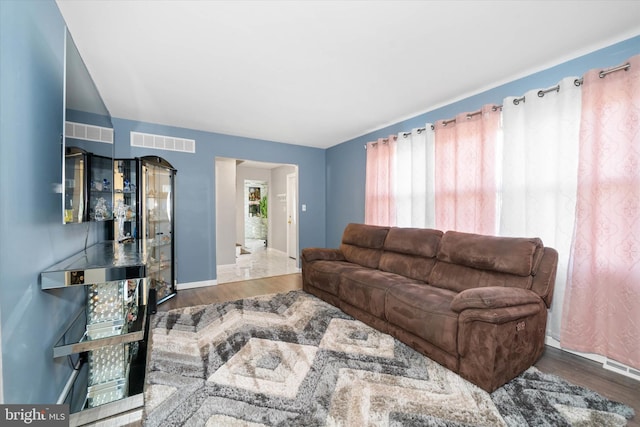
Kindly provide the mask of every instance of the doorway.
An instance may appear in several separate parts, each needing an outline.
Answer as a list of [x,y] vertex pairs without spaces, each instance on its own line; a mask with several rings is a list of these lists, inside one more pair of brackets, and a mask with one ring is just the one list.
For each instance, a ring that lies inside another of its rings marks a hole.
[[286,175],[286,201],[287,223],[287,255],[291,258],[297,261],[298,257],[297,253],[298,243],[298,223],[297,206],[298,190],[297,173],[292,173]]
[[240,242],[240,236],[235,240],[238,240],[237,245],[240,245],[240,254],[252,253],[261,250],[265,250],[268,246],[268,233],[269,229],[268,218],[268,198],[269,182],[262,180],[244,179],[243,192],[244,203],[243,210],[243,216],[239,219],[244,222],[244,240]]
[[[238,159],[225,159],[217,158],[216,164],[233,165],[232,169],[227,167],[224,172],[216,170],[216,229],[221,231],[216,236],[217,283],[223,283],[288,274],[299,272],[297,256],[298,250],[298,165],[260,162]],[[232,249],[234,256],[229,259],[220,255]],[[222,193],[226,194],[226,200],[219,199]],[[217,191],[221,186],[225,191]]]

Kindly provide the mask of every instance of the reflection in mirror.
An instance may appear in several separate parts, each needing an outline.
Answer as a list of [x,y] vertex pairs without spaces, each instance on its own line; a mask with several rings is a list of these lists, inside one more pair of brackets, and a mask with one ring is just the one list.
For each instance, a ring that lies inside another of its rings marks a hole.
[[87,221],[100,221],[112,219],[113,146],[114,137],[111,117],[86,67],[68,30],[65,35],[65,68],[64,125],[63,148],[64,158],[62,168],[63,190],[62,199],[63,223],[75,223]]
[[66,178],[64,207],[64,223],[75,223],[87,221],[103,221],[112,219],[112,196],[113,162],[111,157],[101,156],[90,153],[78,147],[66,146],[64,173]]
[[72,223],[83,222],[86,187],[84,184],[86,181],[85,176],[86,151],[73,147],[66,147],[64,174],[66,184],[64,190],[64,223]]

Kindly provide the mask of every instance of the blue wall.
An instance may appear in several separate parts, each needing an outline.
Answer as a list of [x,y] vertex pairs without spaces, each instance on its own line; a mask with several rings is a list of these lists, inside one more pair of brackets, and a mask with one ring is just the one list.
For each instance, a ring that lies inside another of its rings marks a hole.
[[345,142],[328,149],[326,154],[327,206],[326,238],[328,247],[335,247],[339,245],[344,228],[350,222],[364,222],[365,169],[366,153],[363,146],[368,142],[423,126],[441,119],[449,119],[460,113],[474,111],[486,104],[502,104],[502,100],[508,96],[520,96],[529,90],[554,86],[563,78],[569,76],[580,76],[590,69],[597,68],[608,68],[620,64],[632,56],[640,53],[640,35],[627,40],[531,75],[508,83],[459,101]]
[[67,289],[56,291],[41,291],[39,281],[39,273],[59,261],[81,250],[88,232],[90,242],[95,242],[104,231],[95,225],[74,224],[62,225],[62,196],[52,190],[52,183],[61,183],[62,165],[61,137],[63,126],[63,81],[64,21],[54,1],[1,1],[0,6],[0,307],[2,334],[2,360],[4,399],[6,403],[54,403],[71,371],[66,358],[52,359],[52,348],[62,328],[84,300],[80,289]]
[[[239,137],[113,118],[116,140],[116,157],[124,158],[151,155],[159,156],[167,160],[178,170],[176,180],[176,239],[178,284],[216,279],[215,180],[214,165],[216,157],[221,157],[280,163],[295,164],[299,166],[299,204],[307,204],[307,210],[303,213],[299,205],[299,247],[325,246],[325,151],[321,149]],[[163,135],[196,140],[196,154],[152,149],[144,149],[130,146],[130,131]],[[235,205],[221,208],[235,209]]]

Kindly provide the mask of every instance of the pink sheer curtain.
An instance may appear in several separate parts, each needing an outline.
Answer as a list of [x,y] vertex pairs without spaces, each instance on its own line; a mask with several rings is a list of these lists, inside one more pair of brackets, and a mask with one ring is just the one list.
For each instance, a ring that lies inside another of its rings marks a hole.
[[387,138],[368,143],[366,149],[366,174],[365,197],[365,223],[371,225],[396,226],[395,180],[396,154],[396,136],[390,136]]
[[626,71],[615,71],[600,79],[598,70],[592,70],[584,76],[583,90],[575,238],[564,305],[560,345],[569,349],[602,355],[640,370],[640,55],[629,60],[630,68]]
[[499,136],[500,122],[500,111],[489,105],[483,107],[481,113],[471,116],[467,113],[459,114],[453,122],[438,121],[435,126],[435,190],[436,228],[443,230],[453,230],[486,234],[496,234],[496,147]]

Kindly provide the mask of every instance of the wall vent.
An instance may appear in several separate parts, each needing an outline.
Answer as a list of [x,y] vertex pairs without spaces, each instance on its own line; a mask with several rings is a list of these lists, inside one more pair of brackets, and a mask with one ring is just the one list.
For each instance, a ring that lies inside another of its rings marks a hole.
[[561,350],[590,360],[602,364],[603,369],[609,370],[633,379],[640,381],[640,370],[632,368],[614,360],[608,359],[607,357],[591,353],[584,353],[567,349],[560,346],[560,342],[547,334],[545,340],[545,344]]
[[191,153],[195,153],[195,140],[159,135],[136,132],[130,132],[130,146],[139,147],[164,150],[184,152]]
[[67,121],[65,124],[65,137],[68,137],[83,140],[113,144],[114,138],[114,133],[113,129],[109,128]]
[[610,359],[606,359],[604,363],[603,362],[603,367],[608,370],[616,372],[623,375],[640,381],[640,371],[628,366]]

